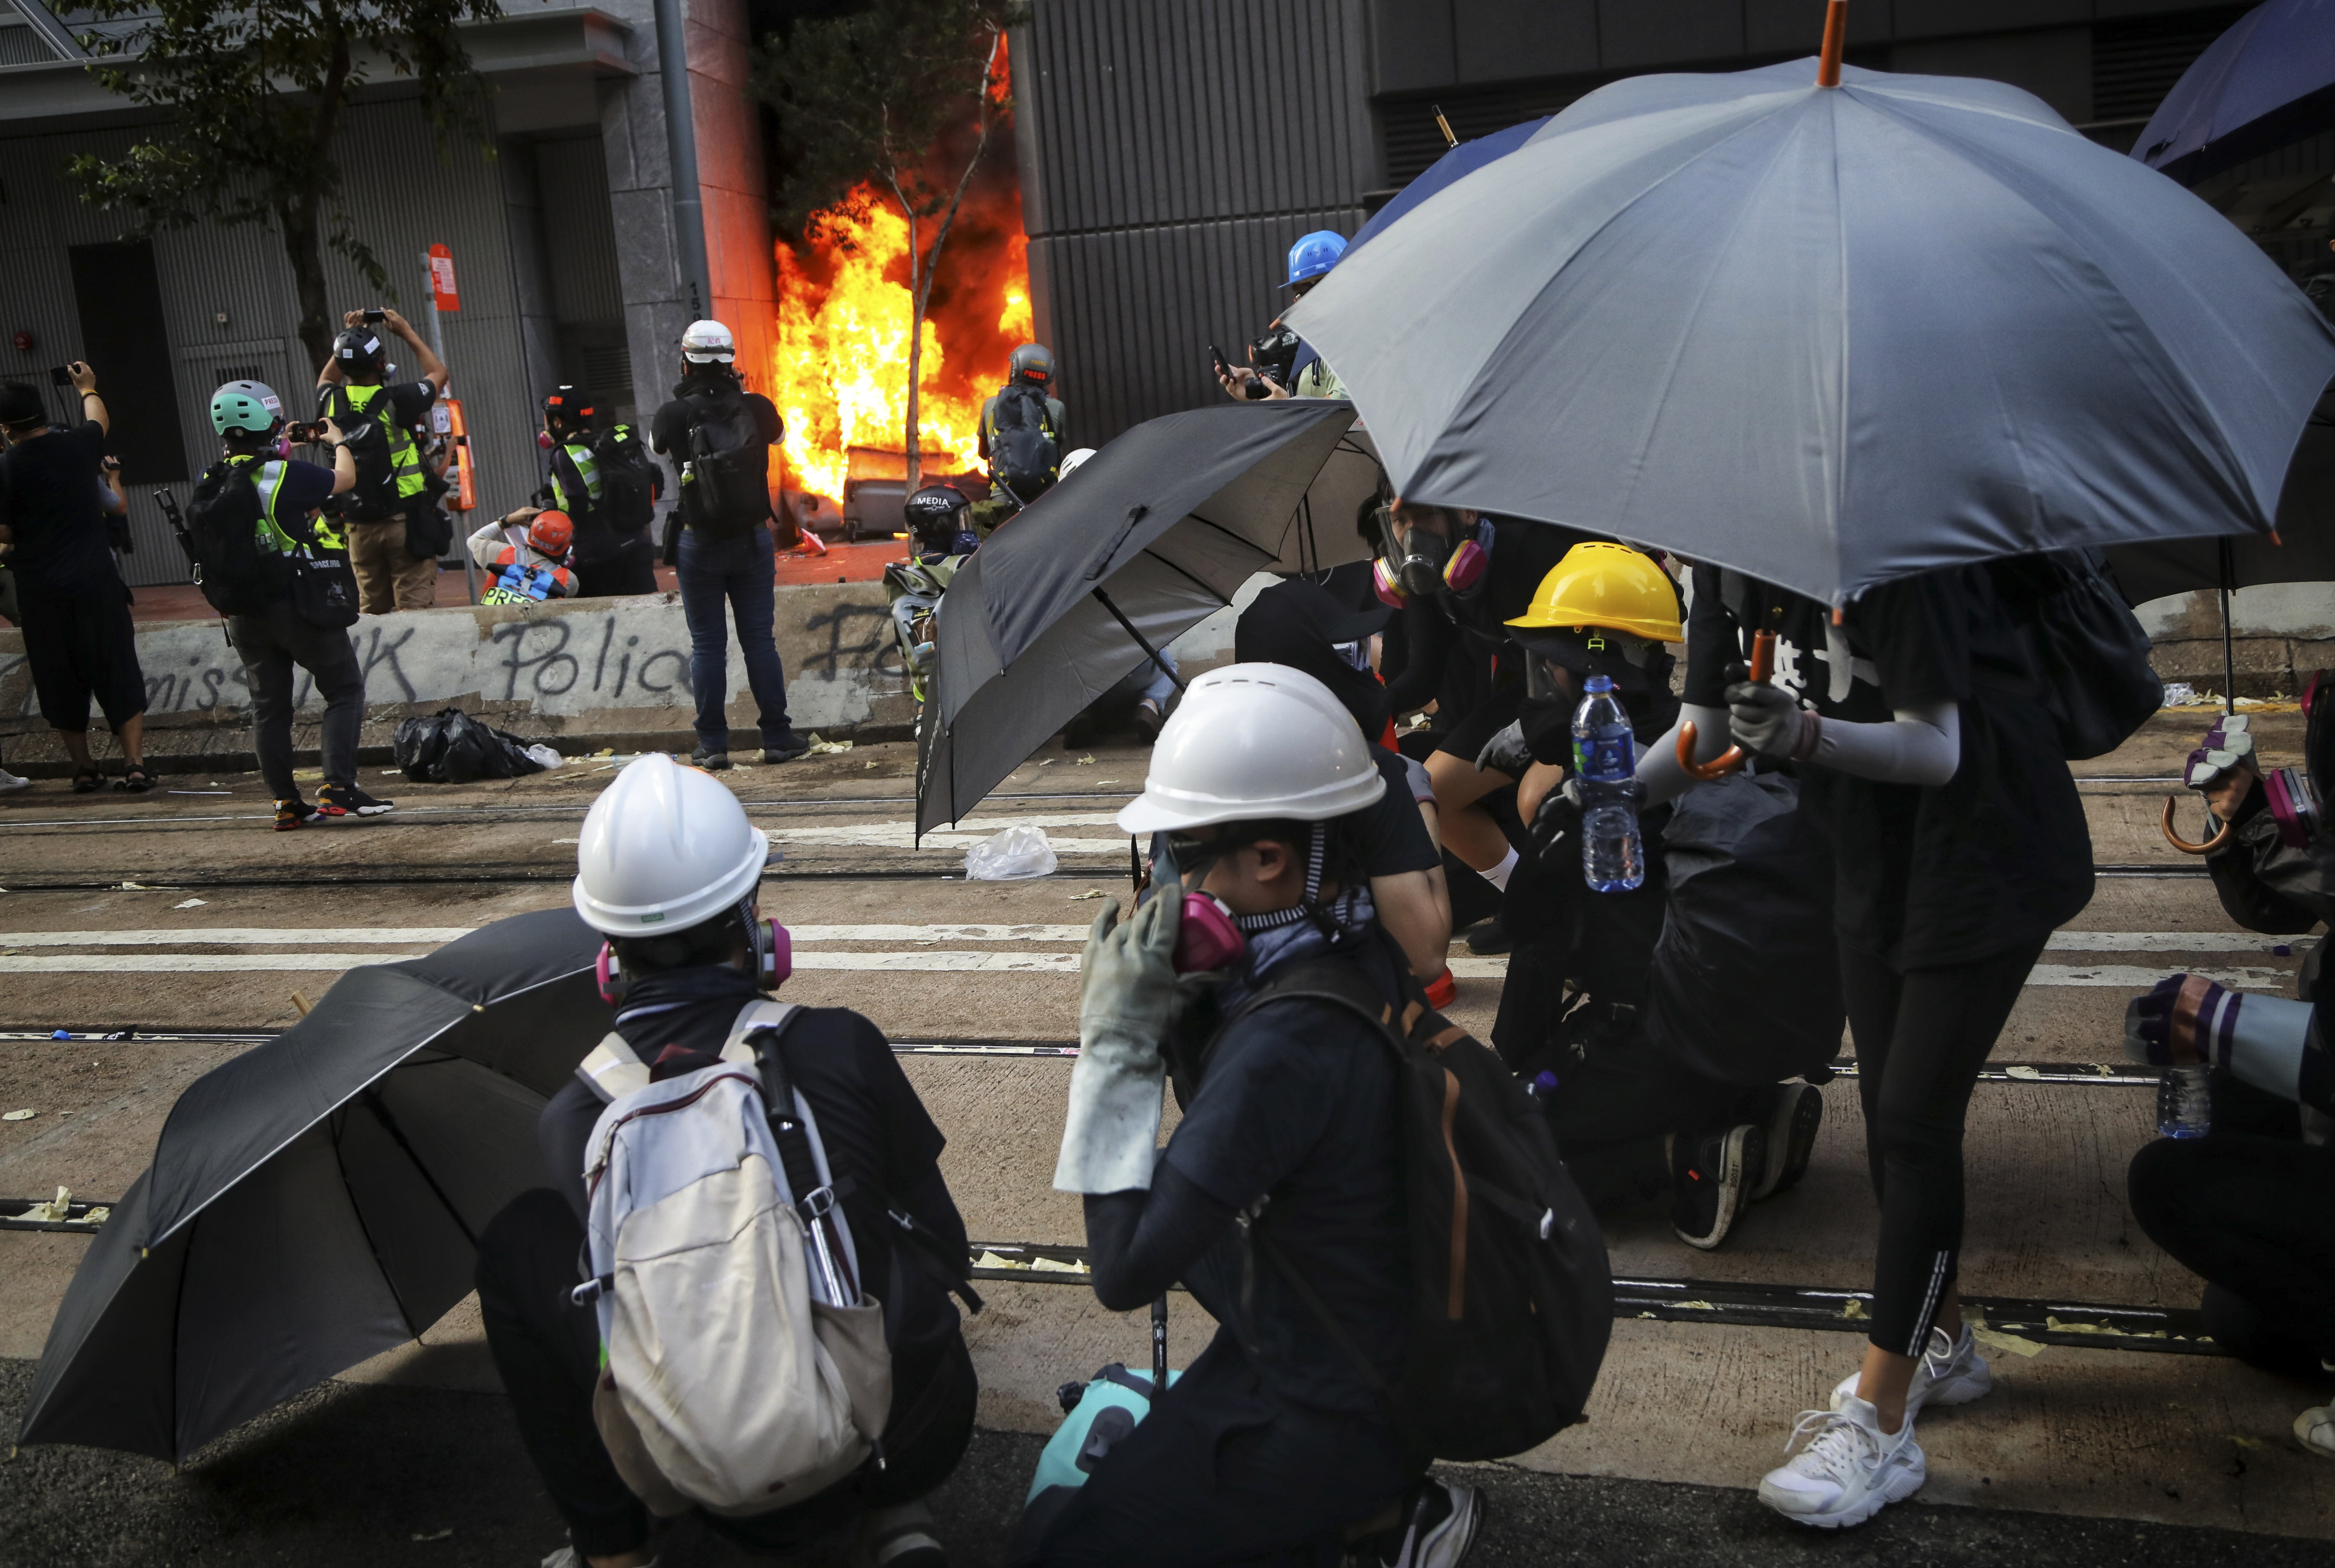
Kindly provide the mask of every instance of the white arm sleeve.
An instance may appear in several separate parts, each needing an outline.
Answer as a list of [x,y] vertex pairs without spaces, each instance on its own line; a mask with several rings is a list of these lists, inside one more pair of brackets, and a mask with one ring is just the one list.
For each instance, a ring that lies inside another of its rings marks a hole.
[[1824,721],[1812,761],[1839,771],[1881,782],[1935,787],[1952,779],[1960,760],[1959,705],[1951,702],[1897,711],[1889,723]]
[[1689,721],[1696,725],[1695,760],[1705,764],[1721,754],[1731,742],[1726,708],[1683,705],[1678,723],[1644,750],[1636,766],[1635,777],[1646,786],[1648,807],[1675,799],[1699,782],[1681,769],[1676,758],[1680,727]]

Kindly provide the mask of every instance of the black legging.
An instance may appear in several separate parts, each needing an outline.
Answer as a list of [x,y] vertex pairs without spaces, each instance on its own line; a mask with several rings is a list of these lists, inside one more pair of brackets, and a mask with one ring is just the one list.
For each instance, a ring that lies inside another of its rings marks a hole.
[[1878,1349],[1909,1357],[1922,1355],[1944,1293],[1954,1285],[1964,1217],[1962,1146],[1967,1107],[1978,1076],[2042,947],[2039,940],[2006,953],[1965,963],[1899,973],[1876,955],[1843,945],[1840,952],[1845,1002],[1855,1048],[1871,1175],[1882,1213],[1870,1341]]

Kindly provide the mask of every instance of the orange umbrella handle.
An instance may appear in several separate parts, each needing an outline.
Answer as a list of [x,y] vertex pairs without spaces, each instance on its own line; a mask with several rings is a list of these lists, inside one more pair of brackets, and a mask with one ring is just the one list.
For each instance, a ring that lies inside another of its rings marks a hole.
[[[1740,748],[1735,745],[1709,763],[1697,763],[1694,758],[1698,727],[1691,721],[1681,723],[1678,735],[1676,756],[1681,768],[1691,777],[1702,781],[1714,781],[1740,766],[1746,759]],[[1755,633],[1749,680],[1765,682],[1772,675],[1776,636],[1768,631]]]
[[2161,829],[2167,843],[2180,852],[2191,855],[2205,855],[2218,850],[2226,843],[2233,830],[2233,824],[2224,824],[2214,837],[2203,844],[2189,843],[2178,837],[2173,827],[2177,797],[2168,796],[2161,818]]

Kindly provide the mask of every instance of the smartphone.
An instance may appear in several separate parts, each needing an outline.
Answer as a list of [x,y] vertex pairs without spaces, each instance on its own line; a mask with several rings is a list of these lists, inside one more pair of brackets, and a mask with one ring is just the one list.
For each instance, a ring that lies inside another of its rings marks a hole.
[[366,324],[374,324],[382,323],[384,319],[383,310],[377,308],[365,310],[362,318]]
[[1208,346],[1214,373],[1220,381],[1226,379],[1230,375],[1232,368],[1218,346],[1211,343]]

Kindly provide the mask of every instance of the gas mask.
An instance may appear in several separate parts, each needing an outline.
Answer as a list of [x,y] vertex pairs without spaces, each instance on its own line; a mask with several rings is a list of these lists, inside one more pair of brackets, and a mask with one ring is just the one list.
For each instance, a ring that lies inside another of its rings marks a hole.
[[[1382,550],[1373,564],[1373,588],[1381,602],[1400,608],[1410,597],[1445,593],[1462,598],[1469,597],[1485,579],[1494,537],[1493,526],[1488,518],[1479,518],[1472,531],[1454,544],[1423,527],[1404,527],[1391,508],[1381,508],[1376,515]],[[1458,519],[1447,513],[1455,528]]]
[[557,443],[548,431],[538,431],[536,440],[540,450],[550,450]]
[[1158,885],[1156,870],[1163,861],[1185,886],[1177,941],[1170,964],[1177,974],[1221,970],[1239,960],[1246,943],[1229,907],[1214,895],[1198,890],[1196,884],[1204,880],[1223,851],[1217,845],[1186,844],[1179,857],[1173,839],[1165,834],[1154,836],[1153,849],[1154,878],[1137,897],[1138,905],[1148,901]]

